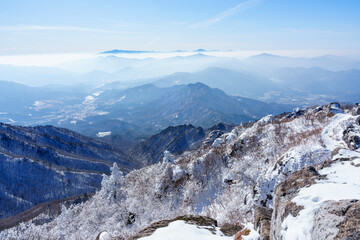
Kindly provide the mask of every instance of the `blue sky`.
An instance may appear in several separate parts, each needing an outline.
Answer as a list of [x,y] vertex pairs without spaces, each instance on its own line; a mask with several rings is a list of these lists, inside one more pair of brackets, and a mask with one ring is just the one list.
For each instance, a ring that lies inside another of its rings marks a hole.
[[331,49],[360,51],[360,0],[250,0],[246,1],[230,0],[208,0],[204,1],[188,0],[156,0],[70,0],[0,0],[0,55],[19,54],[94,52],[112,49],[153,50],[171,50],[182,49],[187,50],[200,48],[226,50],[308,50]]

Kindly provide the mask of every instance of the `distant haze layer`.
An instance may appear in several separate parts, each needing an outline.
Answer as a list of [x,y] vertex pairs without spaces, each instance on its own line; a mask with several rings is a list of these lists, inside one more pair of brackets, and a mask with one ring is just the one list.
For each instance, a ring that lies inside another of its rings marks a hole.
[[[99,56],[99,53],[51,53],[47,54],[38,54],[16,55],[0,55],[0,64],[8,64],[20,66],[55,66],[69,61],[95,58]],[[360,51],[337,49],[325,50],[264,50],[228,51],[206,51],[206,55],[221,57],[229,57],[244,58],[260,54],[265,52],[270,54],[294,57],[315,57],[325,55],[334,55],[347,57],[353,60],[360,60]],[[115,55],[119,57],[140,59],[153,58],[162,59],[179,56],[189,56],[194,54],[194,51],[172,51],[156,52],[148,51],[150,52],[138,53],[120,53]],[[102,56],[106,56],[108,54],[101,54]]]

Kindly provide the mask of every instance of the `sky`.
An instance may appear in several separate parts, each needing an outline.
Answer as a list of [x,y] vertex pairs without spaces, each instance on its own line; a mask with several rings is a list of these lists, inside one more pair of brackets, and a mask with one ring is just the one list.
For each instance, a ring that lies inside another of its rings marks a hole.
[[187,50],[202,48],[206,49],[246,51],[269,51],[273,50],[290,51],[334,51],[349,54],[353,53],[360,54],[360,0],[249,0],[245,1],[233,0],[119,0],[0,0],[0,55],[46,54],[63,53],[91,53],[114,49],[169,51],[178,49]]

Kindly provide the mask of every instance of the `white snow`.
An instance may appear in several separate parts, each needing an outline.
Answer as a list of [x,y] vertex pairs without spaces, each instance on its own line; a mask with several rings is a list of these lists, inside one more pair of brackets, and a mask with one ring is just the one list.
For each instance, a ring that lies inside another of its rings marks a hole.
[[274,118],[274,116],[270,114],[271,115],[268,115],[262,118],[258,121],[258,125],[259,124],[263,125],[271,122]]
[[162,161],[164,163],[169,163],[174,164],[175,159],[174,157],[169,151],[165,150],[164,153],[164,155]]
[[99,240],[111,240],[112,239],[109,233],[105,232],[102,232],[99,236]]
[[338,162],[327,168],[322,169],[319,173],[327,175],[327,179],[319,181],[318,183],[306,188],[302,188],[296,197],[292,201],[299,205],[304,207],[304,209],[300,211],[297,217],[290,215],[285,219],[282,225],[282,234],[285,239],[297,240],[296,239],[302,240],[311,239],[311,235],[313,224],[314,215],[315,213],[325,201],[332,200],[337,201],[345,199],[360,199],[360,167],[356,167],[355,165],[360,163],[360,157],[352,161],[344,162]]
[[111,135],[111,131],[107,131],[109,132],[99,132],[97,133],[97,137],[103,137],[110,136]]
[[223,138],[218,138],[216,139],[215,139],[212,145],[212,147],[216,147],[223,143],[223,141],[224,143]]
[[172,178],[174,182],[176,182],[181,179],[181,178],[187,174],[187,172],[179,166],[176,166],[173,171],[173,178]]
[[180,221],[175,221],[170,223],[167,227],[157,229],[151,236],[141,238],[138,240],[185,240],[183,239],[190,240],[233,240],[233,237],[228,237],[220,235],[221,233],[217,231],[216,235],[212,233],[208,230],[194,225],[188,224],[184,221],[178,220]]
[[246,236],[242,236],[242,240],[256,240],[260,239],[260,234],[254,229],[254,225],[251,223],[247,223],[244,225],[244,229],[248,229],[250,230],[250,234]]
[[354,117],[349,114],[345,114],[339,113],[334,116],[332,120],[325,128],[322,133],[322,139],[325,145],[329,150],[333,150],[338,147],[346,147],[346,143],[342,140],[345,127],[349,125],[349,122],[354,121]]

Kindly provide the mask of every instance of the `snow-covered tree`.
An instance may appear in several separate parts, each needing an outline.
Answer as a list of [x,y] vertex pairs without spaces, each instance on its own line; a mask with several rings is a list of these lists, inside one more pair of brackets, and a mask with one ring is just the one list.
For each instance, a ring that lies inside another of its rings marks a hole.
[[124,179],[123,172],[119,170],[119,169],[116,163],[115,164],[114,162],[113,167],[110,168],[111,172],[111,176],[103,175],[103,179],[101,183],[101,189],[100,194],[102,194],[103,195],[105,199],[112,200],[118,199],[121,193],[121,187],[124,182]]

